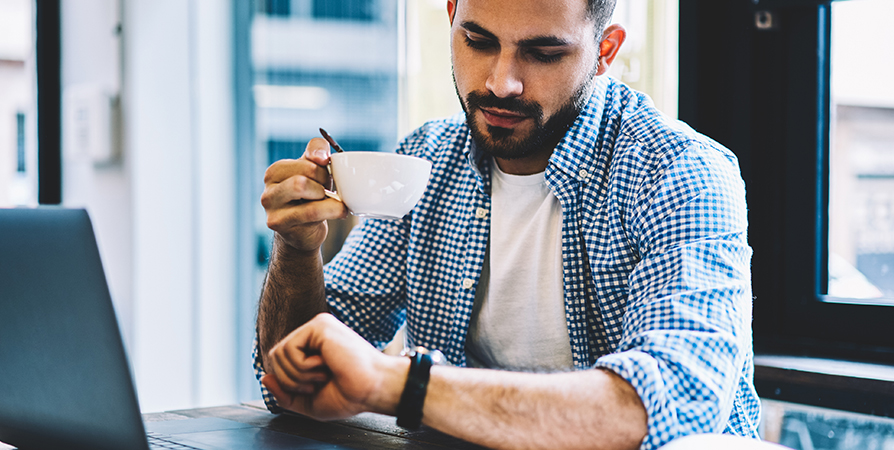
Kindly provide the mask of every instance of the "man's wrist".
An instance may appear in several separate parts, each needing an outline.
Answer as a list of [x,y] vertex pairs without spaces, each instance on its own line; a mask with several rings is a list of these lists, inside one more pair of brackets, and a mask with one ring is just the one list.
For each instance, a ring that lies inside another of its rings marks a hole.
[[280,233],[276,232],[274,234],[274,244],[271,253],[271,260],[276,259],[282,261],[290,261],[305,260],[313,258],[321,258],[321,246],[310,250],[304,250],[296,248],[286,241],[286,240]]
[[396,416],[400,399],[410,368],[410,360],[404,357],[390,356],[384,356],[381,371],[382,377],[380,381],[379,388],[372,392],[369,401],[369,410],[378,413]]

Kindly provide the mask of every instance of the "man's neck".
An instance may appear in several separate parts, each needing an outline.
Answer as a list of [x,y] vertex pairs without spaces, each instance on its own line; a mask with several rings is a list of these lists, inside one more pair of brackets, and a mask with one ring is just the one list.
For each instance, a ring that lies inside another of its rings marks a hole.
[[497,163],[501,171],[508,174],[515,175],[529,175],[539,173],[545,171],[552,153],[552,150],[523,158],[507,159],[494,157],[495,162]]

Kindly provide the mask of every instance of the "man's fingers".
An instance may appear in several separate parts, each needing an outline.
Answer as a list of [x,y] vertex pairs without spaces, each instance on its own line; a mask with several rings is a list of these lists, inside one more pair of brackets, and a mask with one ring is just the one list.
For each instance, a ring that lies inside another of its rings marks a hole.
[[275,399],[278,405],[279,406],[285,409],[301,413],[306,414],[303,407],[305,403],[300,395],[291,394],[284,391],[274,375],[268,373],[261,378],[261,382]]
[[276,161],[267,168],[264,179],[265,185],[276,184],[296,175],[305,176],[327,187],[331,184],[331,179],[327,168],[328,160],[328,155],[325,159],[327,164],[318,165],[319,158],[312,160],[303,157],[298,159],[285,159]]
[[297,200],[319,200],[326,197],[324,187],[316,181],[305,176],[301,175],[295,175],[280,182],[269,184],[266,186],[261,198],[261,202],[265,209],[269,210],[281,208]]
[[316,355],[308,357],[299,349],[289,350],[289,346],[284,346],[271,355],[278,369],[277,374],[278,380],[283,388],[290,391],[305,392],[307,385],[318,385],[329,381],[330,377],[328,370],[323,364],[321,358]]
[[282,390],[292,392],[304,394],[313,393],[317,387],[330,381],[331,375],[322,358],[315,350],[308,348],[308,340],[309,334],[304,331],[303,327],[299,327],[276,345],[268,354],[268,358],[273,364],[272,372],[276,377]]
[[289,232],[293,227],[306,224],[314,224],[329,219],[338,219],[347,217],[348,211],[346,207],[343,203],[331,198],[327,198],[323,200],[297,204],[283,208],[269,211],[267,217],[267,225],[271,230],[283,233]]
[[315,201],[333,197],[338,198],[331,192],[327,191],[327,187],[310,178],[300,175],[296,175],[277,183],[266,184],[260,200],[262,205],[268,212],[276,209],[304,203],[308,201]]

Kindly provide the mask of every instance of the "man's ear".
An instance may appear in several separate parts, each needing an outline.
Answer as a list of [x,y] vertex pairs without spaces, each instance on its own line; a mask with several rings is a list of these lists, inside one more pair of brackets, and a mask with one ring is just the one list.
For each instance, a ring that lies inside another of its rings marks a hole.
[[614,24],[607,27],[604,33],[601,41],[599,45],[599,67],[596,75],[602,75],[607,72],[610,66],[617,55],[622,45],[626,39],[626,31],[620,24]]
[[456,1],[458,0],[447,0],[447,10],[450,23],[451,27],[452,26],[454,18],[456,11]]

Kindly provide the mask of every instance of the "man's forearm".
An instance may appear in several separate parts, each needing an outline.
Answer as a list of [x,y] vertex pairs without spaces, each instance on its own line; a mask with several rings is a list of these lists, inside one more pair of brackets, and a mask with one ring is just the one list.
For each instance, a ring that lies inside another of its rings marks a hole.
[[257,327],[259,338],[259,350],[267,368],[266,355],[268,350],[289,333],[321,312],[327,311],[321,256],[319,251],[304,253],[298,252],[283,241],[278,234],[275,234],[268,270],[259,303]]
[[[536,374],[437,366],[433,368],[423,411],[423,422],[427,425],[452,435],[492,448],[539,448],[638,449],[648,431],[646,412],[635,390],[626,381],[611,372],[598,369],[555,374]],[[401,390],[404,383],[398,381]]]

